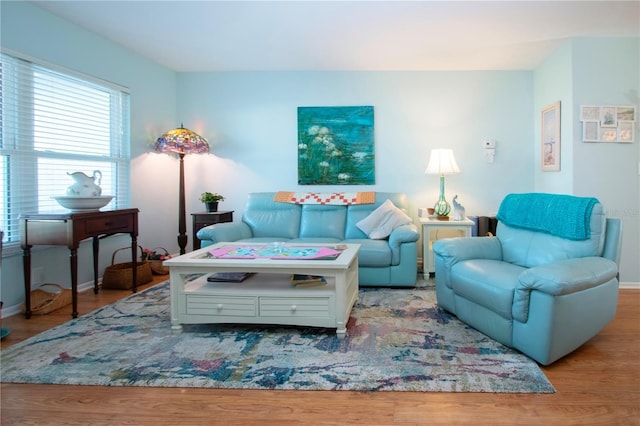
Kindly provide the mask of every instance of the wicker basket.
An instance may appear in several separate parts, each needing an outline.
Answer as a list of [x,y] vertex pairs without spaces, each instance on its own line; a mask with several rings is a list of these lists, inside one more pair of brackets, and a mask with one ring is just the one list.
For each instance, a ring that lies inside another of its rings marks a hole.
[[[115,250],[112,256],[112,264],[106,267],[105,270],[102,281],[102,288],[119,289],[132,289],[133,273],[133,262],[127,262],[115,264],[115,256],[120,251],[130,249],[129,247],[126,247]],[[139,285],[145,284],[153,280],[150,264],[146,261],[137,262],[136,277],[136,284]]]
[[[31,304],[31,314],[41,315],[46,314],[68,305],[72,303],[72,291],[58,284],[52,283],[45,283],[30,292]],[[22,311],[26,313],[26,304],[22,303]]]
[[[148,260],[153,274],[160,275],[165,275],[169,274],[169,268],[163,266],[163,260]],[[161,247],[156,247],[158,248],[153,249],[154,252],[159,249],[164,251],[165,260],[171,257],[169,253],[165,248]]]

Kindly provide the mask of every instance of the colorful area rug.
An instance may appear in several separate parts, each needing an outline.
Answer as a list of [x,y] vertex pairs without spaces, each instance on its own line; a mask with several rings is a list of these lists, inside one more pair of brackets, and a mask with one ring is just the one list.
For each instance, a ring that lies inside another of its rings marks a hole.
[[170,330],[169,283],[163,283],[33,337],[1,352],[1,382],[88,385],[268,389],[384,391],[554,393],[554,389],[535,362],[468,327],[436,306],[434,288],[398,289],[361,289],[347,328],[349,333],[343,341],[337,338],[333,329],[298,327],[230,325],[189,325],[180,332]]

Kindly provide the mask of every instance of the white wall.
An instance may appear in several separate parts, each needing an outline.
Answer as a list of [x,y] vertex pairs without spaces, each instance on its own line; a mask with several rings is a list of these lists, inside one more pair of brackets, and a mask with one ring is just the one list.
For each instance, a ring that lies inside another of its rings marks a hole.
[[[220,192],[228,197],[220,208],[242,212],[247,193],[254,191],[299,190],[378,190],[404,192],[408,194],[415,216],[419,207],[432,206],[438,195],[438,177],[424,174],[430,150],[439,147],[453,148],[462,173],[446,177],[446,193],[449,200],[457,193],[468,214],[493,214],[506,193],[533,190],[532,107],[532,73],[527,72],[237,72],[233,73],[179,73],[178,78],[178,111],[185,122],[205,123],[202,130],[212,146],[211,159],[189,158],[187,203],[192,211],[200,208],[196,195],[205,190]],[[309,187],[297,185],[297,106],[338,106],[342,105],[373,105],[375,119],[376,185],[361,187]],[[497,140],[497,153],[493,164],[486,164],[482,142],[486,139]]]
[[625,38],[603,39],[584,38],[573,40],[572,59],[573,89],[572,110],[574,118],[572,123],[574,152],[574,192],[578,195],[594,194],[603,203],[609,216],[621,218],[623,222],[622,258],[620,272],[622,281],[640,282],[640,135],[638,131],[639,121],[636,122],[635,143],[582,143],[582,128],[579,119],[580,105],[636,105],[636,114],[640,114],[640,39]]
[[[96,35],[51,15],[27,2],[0,2],[1,12],[0,41],[3,48],[128,87],[131,93],[132,206],[140,209],[140,233],[139,242],[145,246],[161,241],[175,241],[177,216],[177,209],[163,209],[161,196],[166,193],[177,199],[177,187],[172,176],[168,176],[162,160],[151,164],[145,161],[150,144],[165,130],[179,125],[176,121],[176,76],[174,72],[138,56]],[[32,268],[43,268],[45,281],[70,286],[69,253],[65,247],[45,248],[36,247],[32,252]],[[22,264],[22,257],[19,251],[9,256],[10,249],[5,245],[2,266],[2,285],[0,293],[5,309],[17,306],[24,298]],[[131,244],[128,236],[114,236],[101,240],[100,272],[111,262],[111,255],[115,249]],[[91,242],[83,242],[79,251],[79,279],[80,283],[92,281]],[[158,202],[146,203],[153,194]],[[168,158],[168,166],[172,168],[175,164]]]
[[623,283],[640,283],[640,177],[640,158],[637,127],[635,143],[582,143],[582,129],[580,119],[580,105],[636,105],[636,113],[640,112],[640,78],[640,38],[577,38],[567,42],[539,67],[534,72],[536,120],[536,135],[534,143],[539,148],[540,134],[540,109],[557,100],[561,100],[561,172],[541,172],[540,167],[540,152],[537,153],[535,173],[535,190],[541,192],[566,193],[582,196],[594,196],[602,202],[608,216],[621,218],[623,222],[622,255],[620,266],[620,278]]
[[[572,130],[572,90],[571,43],[567,42],[559,48],[540,66],[534,71],[534,106],[535,136],[532,142],[535,153],[535,191],[565,194],[573,194],[573,170],[574,166],[573,157]],[[560,171],[542,172],[541,167],[541,112],[545,107],[559,100],[561,104]]]

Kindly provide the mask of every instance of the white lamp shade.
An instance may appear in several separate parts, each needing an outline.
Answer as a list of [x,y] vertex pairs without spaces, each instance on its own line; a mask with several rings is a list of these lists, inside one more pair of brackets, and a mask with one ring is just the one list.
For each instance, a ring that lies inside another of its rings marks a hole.
[[425,172],[427,174],[435,174],[442,175],[446,174],[459,173],[460,171],[455,159],[452,149],[433,149],[431,152],[429,162]]

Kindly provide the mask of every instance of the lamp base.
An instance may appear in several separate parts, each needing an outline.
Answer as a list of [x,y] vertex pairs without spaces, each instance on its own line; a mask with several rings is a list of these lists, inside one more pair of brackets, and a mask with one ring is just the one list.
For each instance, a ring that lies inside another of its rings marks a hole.
[[442,197],[439,201],[435,203],[434,208],[434,213],[438,216],[446,216],[450,213],[451,209],[451,207],[449,203]]

